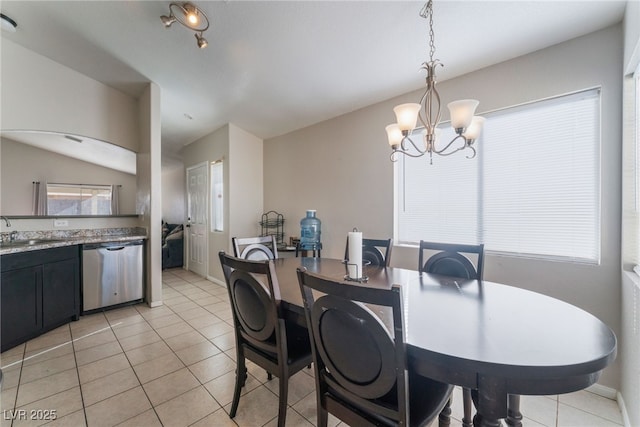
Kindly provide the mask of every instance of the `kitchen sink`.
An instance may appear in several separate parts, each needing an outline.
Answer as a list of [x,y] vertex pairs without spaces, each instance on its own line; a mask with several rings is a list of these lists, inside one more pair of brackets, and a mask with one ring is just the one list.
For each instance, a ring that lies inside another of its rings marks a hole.
[[0,243],[0,247],[15,247],[32,246],[42,244],[54,243],[58,242],[62,242],[64,240],[56,239],[28,239],[24,240],[4,241]]

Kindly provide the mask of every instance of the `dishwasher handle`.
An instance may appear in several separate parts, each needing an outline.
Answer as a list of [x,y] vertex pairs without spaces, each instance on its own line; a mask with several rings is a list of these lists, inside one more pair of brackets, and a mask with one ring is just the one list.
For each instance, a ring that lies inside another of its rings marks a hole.
[[83,244],[82,246],[83,250],[88,250],[105,249],[111,251],[115,251],[124,249],[125,247],[142,245],[144,244],[144,240],[133,240],[135,241],[115,242],[111,242],[93,243]]

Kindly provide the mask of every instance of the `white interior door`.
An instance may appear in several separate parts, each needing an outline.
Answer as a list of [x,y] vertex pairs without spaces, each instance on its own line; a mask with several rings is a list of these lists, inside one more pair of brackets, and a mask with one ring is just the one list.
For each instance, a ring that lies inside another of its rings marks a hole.
[[187,251],[187,268],[191,271],[205,277],[208,275],[208,241],[207,237],[208,223],[208,216],[207,212],[208,202],[208,172],[207,163],[204,163],[187,169],[188,204],[187,221],[188,238]]

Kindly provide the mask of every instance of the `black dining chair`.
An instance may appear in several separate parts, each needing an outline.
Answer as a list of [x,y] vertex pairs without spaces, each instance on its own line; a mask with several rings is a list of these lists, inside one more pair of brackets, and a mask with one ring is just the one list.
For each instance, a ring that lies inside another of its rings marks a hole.
[[286,417],[289,378],[306,366],[311,364],[312,358],[309,337],[306,328],[286,321],[282,315],[280,293],[273,260],[253,261],[232,257],[221,251],[219,255],[228,289],[233,316],[236,347],[236,380],[232,404],[229,416],[234,419],[238,407],[241,390],[247,378],[246,359],[250,360],[268,372],[269,376],[274,375],[279,378],[279,398],[278,427],[284,427]]
[[239,258],[258,261],[258,260],[277,259],[278,257],[277,244],[274,235],[268,236],[240,238],[234,237],[232,239],[234,255]]
[[[304,268],[298,268],[298,275],[312,348],[315,372],[317,407],[317,426],[326,427],[329,412],[351,426],[385,426],[400,425],[405,426],[426,425],[440,413],[440,425],[449,425],[451,409],[447,406],[453,386],[411,373],[408,369],[405,349],[401,289],[395,284],[392,289],[373,288],[346,284],[307,272]],[[375,313],[364,304],[376,305]],[[385,319],[379,318],[377,312],[384,312]]]
[[[387,267],[390,265],[391,253],[393,241],[392,239],[376,239],[362,238],[362,258],[363,262],[368,261],[368,265]],[[344,260],[348,260],[349,248],[349,242],[347,238]]]
[[[419,262],[418,271],[467,279],[482,280],[483,276],[484,256],[484,245],[471,245],[430,242],[421,240],[419,248]],[[437,253],[433,254],[425,260],[424,253],[425,250],[436,251]],[[475,266],[469,257],[464,254],[476,254],[476,262]]]
[[[482,280],[483,276],[484,256],[484,244],[472,245],[431,242],[421,240],[419,248],[419,271],[424,272],[438,274],[466,279]],[[463,388],[463,418],[462,422],[464,427],[471,427],[473,423],[472,417],[473,407],[471,390],[467,388]],[[424,254],[426,250],[437,251],[425,260]],[[476,258],[476,262],[475,266],[469,257],[464,254],[474,254]]]

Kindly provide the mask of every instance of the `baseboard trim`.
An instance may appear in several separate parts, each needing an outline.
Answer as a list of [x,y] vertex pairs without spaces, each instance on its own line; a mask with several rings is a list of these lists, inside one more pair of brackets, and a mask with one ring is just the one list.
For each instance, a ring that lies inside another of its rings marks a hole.
[[226,283],[218,279],[213,277],[213,276],[208,275],[207,277],[207,281],[208,280],[219,285],[226,287]]
[[616,401],[621,412],[624,427],[632,427],[623,397],[621,393],[615,389],[601,385],[596,383],[585,390],[606,398]]
[[588,391],[598,395],[612,400],[616,400],[619,395],[618,390],[596,383],[587,388],[586,387],[586,391]]
[[622,415],[623,421],[623,425],[626,427],[632,427],[631,422],[629,418],[625,403],[622,394],[618,391],[616,398],[618,405]]
[[153,308],[158,307],[163,305],[163,301],[155,301],[153,302],[149,302],[149,307]]

